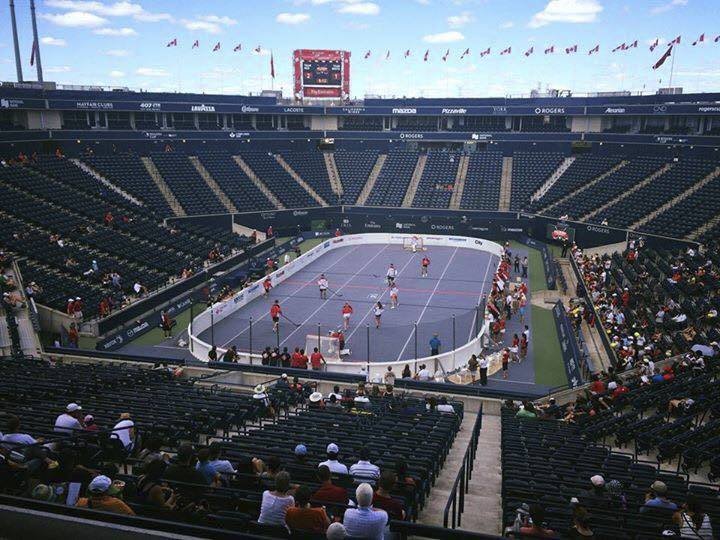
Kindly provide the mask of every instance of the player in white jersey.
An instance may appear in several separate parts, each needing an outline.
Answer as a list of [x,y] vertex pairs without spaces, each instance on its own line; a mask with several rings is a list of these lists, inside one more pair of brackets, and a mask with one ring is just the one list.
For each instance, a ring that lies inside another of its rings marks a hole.
[[319,288],[320,296],[321,299],[327,299],[328,283],[328,281],[324,274],[321,274],[320,278],[317,283]]
[[395,309],[398,305],[398,295],[399,291],[396,285],[395,286],[394,282],[390,289],[390,309]]
[[392,263],[391,263],[386,273],[387,280],[388,284],[388,286],[392,286],[396,278],[397,274],[397,270]]

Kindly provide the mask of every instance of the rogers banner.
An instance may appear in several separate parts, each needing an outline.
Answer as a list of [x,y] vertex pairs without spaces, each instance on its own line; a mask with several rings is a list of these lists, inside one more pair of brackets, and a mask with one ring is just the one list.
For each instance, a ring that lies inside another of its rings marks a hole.
[[301,49],[293,51],[294,78],[294,94],[297,100],[304,97],[349,99],[350,79],[350,52],[338,50],[314,50]]

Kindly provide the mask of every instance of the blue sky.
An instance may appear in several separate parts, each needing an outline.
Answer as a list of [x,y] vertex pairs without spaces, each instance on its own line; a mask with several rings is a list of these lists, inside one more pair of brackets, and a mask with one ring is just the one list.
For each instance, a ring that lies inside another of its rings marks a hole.
[[[61,83],[123,86],[163,91],[197,91],[232,94],[255,92],[271,87],[268,55],[273,51],[276,73],[274,88],[290,95],[292,82],[291,52],[297,48],[345,49],[352,52],[351,93],[356,98],[370,93],[388,96],[494,96],[527,94],[537,84],[579,92],[625,90],[652,92],[669,81],[670,63],[656,72],[650,68],[673,38],[682,34],[681,47],[677,47],[673,84],[689,91],[720,91],[720,42],[712,41],[720,32],[720,2],[716,0],[206,0],[135,0],[116,2],[88,0],[36,0],[45,79]],[[7,1],[0,2],[0,80],[16,80]],[[28,0],[15,0],[25,78],[35,78],[29,63],[32,43]],[[638,48],[611,53],[612,47],[638,39]],[[578,44],[578,54],[566,55],[564,48]],[[600,53],[589,57],[586,51],[600,43]],[[662,45],[650,53],[649,44],[658,37]],[[690,44],[705,32],[705,43],[694,47]],[[555,55],[543,55],[544,48],[555,44]],[[165,47],[173,37],[179,39],[177,48]],[[490,46],[491,54],[481,59],[478,53]],[[498,56],[501,49],[512,47],[511,55]],[[472,52],[465,59],[458,58],[467,47]],[[219,40],[222,50],[212,53],[212,47]],[[533,45],[535,52],[528,58],[523,53]],[[195,39],[200,40],[200,49],[190,49]],[[422,62],[422,55],[429,49],[429,62]],[[447,63],[439,58],[450,49]],[[362,58],[367,50],[373,51],[369,60]],[[402,57],[407,48],[412,52],[409,58]],[[241,42],[242,52],[232,51]],[[252,52],[260,45],[261,54]]]

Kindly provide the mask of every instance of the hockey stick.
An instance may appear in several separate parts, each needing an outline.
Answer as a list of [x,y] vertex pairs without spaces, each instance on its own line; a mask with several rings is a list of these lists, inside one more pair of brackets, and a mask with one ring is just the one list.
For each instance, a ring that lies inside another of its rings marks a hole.
[[285,315],[281,313],[281,316],[292,324],[297,327],[300,327],[301,325],[295,322],[291,319],[289,318]]

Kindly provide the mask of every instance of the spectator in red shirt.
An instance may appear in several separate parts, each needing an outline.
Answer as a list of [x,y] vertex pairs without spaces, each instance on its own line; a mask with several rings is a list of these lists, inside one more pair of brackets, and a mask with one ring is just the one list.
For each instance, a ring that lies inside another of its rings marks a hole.
[[312,495],[311,500],[314,504],[332,504],[345,505],[349,502],[346,490],[342,487],[336,486],[332,483],[331,474],[329,467],[325,465],[320,465],[317,470],[317,476],[320,483],[319,489]]
[[302,363],[302,354],[301,356],[299,347],[296,347],[291,357],[291,367],[294,368],[300,368]]
[[604,382],[600,380],[597,375],[593,375],[592,380],[593,381],[590,386],[590,392],[595,395],[604,394],[606,389]]
[[317,347],[314,347],[312,355],[311,353],[310,360],[311,366],[313,370],[320,370],[323,364],[327,364],[323,356],[319,351]]
[[398,500],[393,498],[391,493],[395,486],[397,479],[396,473],[390,470],[382,471],[378,484],[378,487],[373,496],[373,507],[382,509],[386,511],[390,519],[397,520],[404,520],[406,515],[402,503]]

